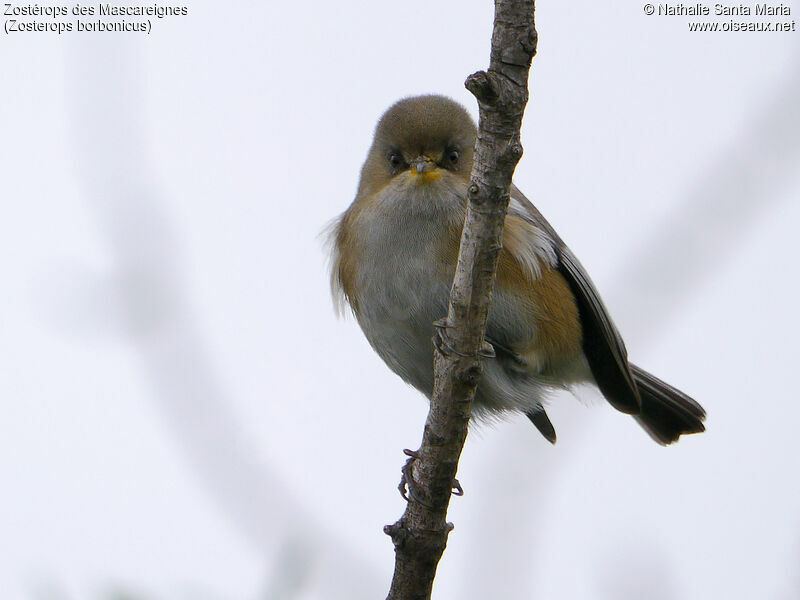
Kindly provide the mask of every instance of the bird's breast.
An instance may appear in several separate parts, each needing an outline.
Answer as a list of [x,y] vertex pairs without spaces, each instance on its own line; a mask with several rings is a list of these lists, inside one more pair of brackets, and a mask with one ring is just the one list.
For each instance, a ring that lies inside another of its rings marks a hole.
[[387,310],[395,314],[399,311],[412,314],[425,310],[431,302],[439,306],[446,298],[455,268],[460,232],[449,223],[446,212],[438,210],[389,210],[385,206],[377,210],[363,212],[356,228],[356,240],[358,258],[353,279],[355,295],[360,309],[366,309],[368,304],[377,312]]
[[357,199],[344,216],[340,225],[336,261],[339,282],[369,342],[391,368],[406,380],[427,393],[432,381],[432,346],[433,322],[446,314],[448,297],[456,262],[464,211],[464,202],[455,186],[392,186],[368,199]]
[[421,309],[431,300],[431,296],[438,297],[444,288],[445,302],[454,271],[465,210],[460,188],[442,180],[433,184],[413,185],[401,179],[370,198],[358,198],[343,219],[342,226],[345,230],[342,240],[346,242],[339,247],[342,283],[349,287],[345,292],[357,313],[366,309],[365,303],[370,304],[374,310],[413,311]]

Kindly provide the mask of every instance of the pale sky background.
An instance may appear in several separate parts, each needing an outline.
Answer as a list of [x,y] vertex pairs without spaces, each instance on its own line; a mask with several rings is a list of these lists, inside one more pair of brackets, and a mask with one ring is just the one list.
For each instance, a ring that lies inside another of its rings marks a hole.
[[[0,597],[4,600],[102,600],[121,590],[139,600],[323,600],[383,598],[388,589],[395,556],[382,527],[400,517],[404,504],[396,490],[405,447],[418,447],[427,406],[423,398],[391,373],[372,352],[353,319],[335,319],[320,231],[351,202],[376,119],[395,99],[418,93],[446,93],[478,112],[462,81],[487,65],[493,6],[489,1],[406,3],[344,1],[333,3],[192,2],[187,16],[154,22],[152,34],[1,34],[0,120],[0,277]],[[452,534],[435,585],[434,598],[695,600],[713,598],[786,600],[800,598],[800,403],[796,389],[800,166],[800,33],[689,33],[686,17],[645,16],[642,3],[539,2],[540,43],[523,130],[525,153],[514,177],[584,263],[603,294],[636,362],[694,396],[708,410],[708,432],[663,449],[589,390],[559,397],[550,412],[560,441],[552,448],[524,418],[471,431],[458,473],[467,495],[451,503]]]

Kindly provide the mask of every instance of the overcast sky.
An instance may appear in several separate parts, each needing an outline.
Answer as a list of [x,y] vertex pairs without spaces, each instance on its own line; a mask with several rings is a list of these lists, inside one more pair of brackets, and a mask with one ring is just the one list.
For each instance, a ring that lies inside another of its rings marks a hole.
[[[491,2],[213,3],[197,0],[185,16],[153,20],[151,33],[16,33],[0,35],[0,199],[0,364],[0,594],[4,600],[103,599],[116,590],[164,600],[335,600],[385,597],[395,558],[382,526],[398,519],[404,507],[397,490],[404,449],[419,446],[427,405],[423,397],[392,374],[372,352],[353,319],[335,319],[321,232],[352,200],[376,120],[394,100],[418,93],[445,93],[478,112],[462,81],[487,64],[492,18]],[[455,524],[436,582],[434,598],[681,599],[728,598],[786,600],[800,595],[800,404],[796,388],[800,165],[800,33],[688,32],[689,17],[646,16],[641,3],[541,2],[536,13],[540,39],[522,137],[525,153],[514,177],[588,268],[627,342],[632,359],[698,399],[708,411],[708,432],[663,449],[588,389],[557,397],[550,412],[560,440],[551,447],[524,417],[471,431],[458,473],[466,495],[453,500],[449,519]]]

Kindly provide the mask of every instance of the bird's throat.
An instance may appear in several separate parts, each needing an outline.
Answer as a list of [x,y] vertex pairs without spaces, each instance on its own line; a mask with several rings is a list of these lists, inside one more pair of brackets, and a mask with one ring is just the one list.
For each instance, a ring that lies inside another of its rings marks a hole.
[[428,184],[437,180],[441,178],[441,174],[438,169],[431,169],[433,170],[424,171],[420,173],[412,172],[412,180],[419,184]]

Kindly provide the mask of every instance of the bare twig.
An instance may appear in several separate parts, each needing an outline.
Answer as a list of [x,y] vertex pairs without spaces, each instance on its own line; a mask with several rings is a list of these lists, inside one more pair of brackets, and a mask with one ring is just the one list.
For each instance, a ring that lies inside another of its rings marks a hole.
[[[742,242],[764,215],[780,205],[782,194],[794,171],[786,165],[800,163],[800,112],[796,100],[800,93],[800,60],[786,78],[764,96],[768,99],[754,109],[754,118],[743,125],[741,133],[709,161],[698,166],[686,193],[686,200],[623,255],[630,258],[609,279],[607,298],[616,315],[625,316],[625,338],[645,349],[660,337],[679,308],[691,300],[716,272],[739,258],[748,246]],[[475,510],[483,516],[473,527],[472,538],[481,540],[472,561],[483,566],[478,577],[466,571],[459,584],[463,597],[538,597],[530,582],[542,581],[545,545],[530,533],[539,529],[550,516],[546,511],[529,511],[528,507],[549,505],[559,473],[579,454],[564,451],[533,456],[527,461],[499,461],[523,448],[531,452],[529,430],[506,428],[499,442],[484,462],[493,467],[482,480],[483,488],[491,490],[495,481],[515,481],[515,493],[503,495],[504,511],[490,511],[498,497],[487,493]],[[587,425],[591,411],[577,410],[560,415],[561,428],[570,430],[572,439],[581,438],[579,428]],[[508,523],[507,515],[526,513],[525,526],[505,529],[502,537],[488,535]],[[510,575],[525,571],[527,588],[524,596],[509,581]],[[678,276],[672,264],[686,265]],[[800,593],[800,577],[796,587]]]
[[395,544],[396,560],[389,600],[430,599],[434,576],[452,526],[445,520],[460,456],[467,433],[472,401],[481,372],[481,352],[507,207],[512,176],[523,150],[520,141],[520,126],[528,97],[527,82],[531,61],[536,51],[537,37],[534,21],[534,0],[496,0],[489,72],[477,72],[467,78],[465,85],[478,100],[480,113],[478,137],[469,193],[469,204],[446,322],[436,329],[435,383],[421,447],[404,470],[404,477],[413,479],[413,490],[404,514],[398,522],[385,528]]

